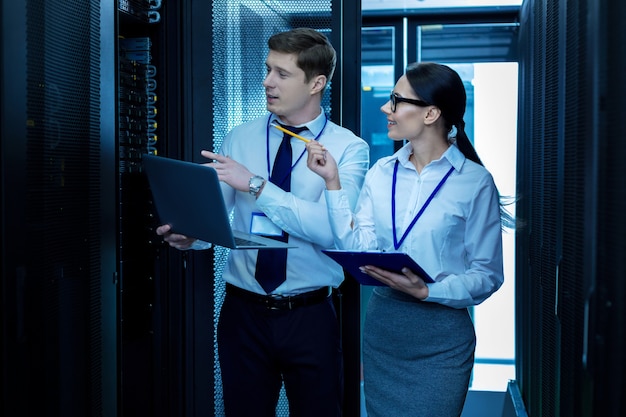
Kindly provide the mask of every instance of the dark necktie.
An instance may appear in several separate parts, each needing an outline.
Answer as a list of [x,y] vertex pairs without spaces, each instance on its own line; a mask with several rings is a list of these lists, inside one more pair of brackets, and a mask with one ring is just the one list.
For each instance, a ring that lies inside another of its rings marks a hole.
[[[257,259],[255,277],[259,283],[268,294],[277,288],[286,278],[287,249],[259,249]],[[290,191],[292,160],[291,135],[284,133],[283,139],[277,153],[270,178],[271,182],[288,192]],[[299,133],[308,128],[300,127],[282,126],[286,129],[294,133]],[[288,234],[284,231],[282,236],[273,237],[271,238],[285,242],[288,242]]]

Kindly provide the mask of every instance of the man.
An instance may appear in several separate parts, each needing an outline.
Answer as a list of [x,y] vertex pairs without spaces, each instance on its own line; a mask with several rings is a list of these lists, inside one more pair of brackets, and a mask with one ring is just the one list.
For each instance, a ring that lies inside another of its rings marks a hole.
[[[236,127],[227,135],[219,152],[202,151],[202,155],[213,162],[205,164],[215,168],[221,181],[227,206],[234,208],[233,228],[271,236],[288,242],[294,247],[287,250],[232,250],[223,273],[226,293],[218,324],[218,351],[221,369],[226,416],[274,416],[281,386],[284,381],[291,415],[318,417],[340,416],[343,391],[343,363],[338,323],[330,294],[343,280],[343,270],[319,250],[334,246],[326,208],[323,180],[306,167],[305,140],[319,140],[338,160],[341,183],[347,192],[350,205],[354,207],[369,164],[369,149],[367,143],[349,131],[328,120],[321,106],[322,96],[334,72],[337,54],[326,37],[313,29],[298,28],[274,35],[268,40],[269,52],[266,59],[267,72],[264,83],[269,114]],[[170,233],[169,226],[163,225],[156,230],[173,247],[180,249],[201,249],[209,246],[190,237]],[[279,147],[291,147],[285,172],[278,173],[279,158]],[[286,265],[279,266],[281,254],[286,256]],[[283,130],[300,131],[295,136],[287,134]],[[272,285],[265,282],[275,278],[279,280]]]

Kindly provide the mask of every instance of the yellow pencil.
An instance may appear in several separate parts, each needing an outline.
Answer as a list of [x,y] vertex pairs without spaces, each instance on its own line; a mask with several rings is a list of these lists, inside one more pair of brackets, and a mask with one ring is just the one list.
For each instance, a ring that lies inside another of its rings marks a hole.
[[310,140],[299,135],[284,128],[280,126],[275,124],[271,124],[271,125],[279,130],[292,136],[300,140],[305,142],[309,142]]

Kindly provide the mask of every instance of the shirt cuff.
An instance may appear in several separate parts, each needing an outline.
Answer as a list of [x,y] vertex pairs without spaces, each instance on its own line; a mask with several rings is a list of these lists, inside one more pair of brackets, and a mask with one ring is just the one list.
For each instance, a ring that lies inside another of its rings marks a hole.
[[211,243],[199,240],[195,240],[189,248],[189,249],[194,250],[204,250],[209,249],[213,246],[212,245]]
[[340,210],[350,210],[350,206],[348,197],[344,189],[338,190],[325,190],[325,196],[327,203],[328,207],[331,211]]
[[284,191],[282,189],[269,181],[270,180],[266,180],[266,182],[263,187],[260,193],[256,199],[257,205],[262,206],[276,200],[279,193]]

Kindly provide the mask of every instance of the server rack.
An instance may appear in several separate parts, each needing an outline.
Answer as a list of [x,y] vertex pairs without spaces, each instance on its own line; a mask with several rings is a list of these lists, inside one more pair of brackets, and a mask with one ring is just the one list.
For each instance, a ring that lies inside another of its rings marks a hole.
[[184,400],[188,386],[183,378],[193,369],[193,362],[185,363],[186,351],[193,342],[188,331],[194,317],[186,312],[189,294],[186,287],[186,254],[168,248],[156,234],[159,221],[141,163],[142,155],[147,153],[180,158],[186,141],[181,132],[181,97],[185,95],[181,81],[181,53],[180,43],[185,2],[169,2],[158,0],[118,0],[117,5],[115,42],[116,50],[116,80],[117,103],[116,107],[117,137],[116,146],[118,193],[117,257],[118,279],[118,416],[148,415],[153,416],[191,415]]
[[112,142],[101,122],[108,108],[101,82],[111,74],[102,63],[104,47],[101,43],[100,28],[112,22],[113,8],[106,8],[97,1],[72,2],[50,1],[1,1],[1,118],[2,272],[1,293],[2,359],[2,387],[0,405],[3,416],[66,416],[113,415],[116,405],[116,359],[115,264],[108,243],[114,236],[110,227],[114,222],[113,184],[105,155]]
[[518,215],[525,225],[518,229],[517,278],[519,301],[517,309],[519,336],[517,362],[521,392],[530,416],[621,416],[624,412],[624,381],[626,369],[623,353],[626,342],[624,330],[624,249],[623,237],[626,224],[620,214],[626,201],[624,183],[615,179],[626,150],[623,142],[613,140],[623,131],[624,91],[626,86],[618,70],[624,66],[623,51],[624,29],[618,22],[625,17],[626,7],[611,1],[550,2],[533,0],[524,2],[520,16],[520,137],[518,154],[520,209]]

